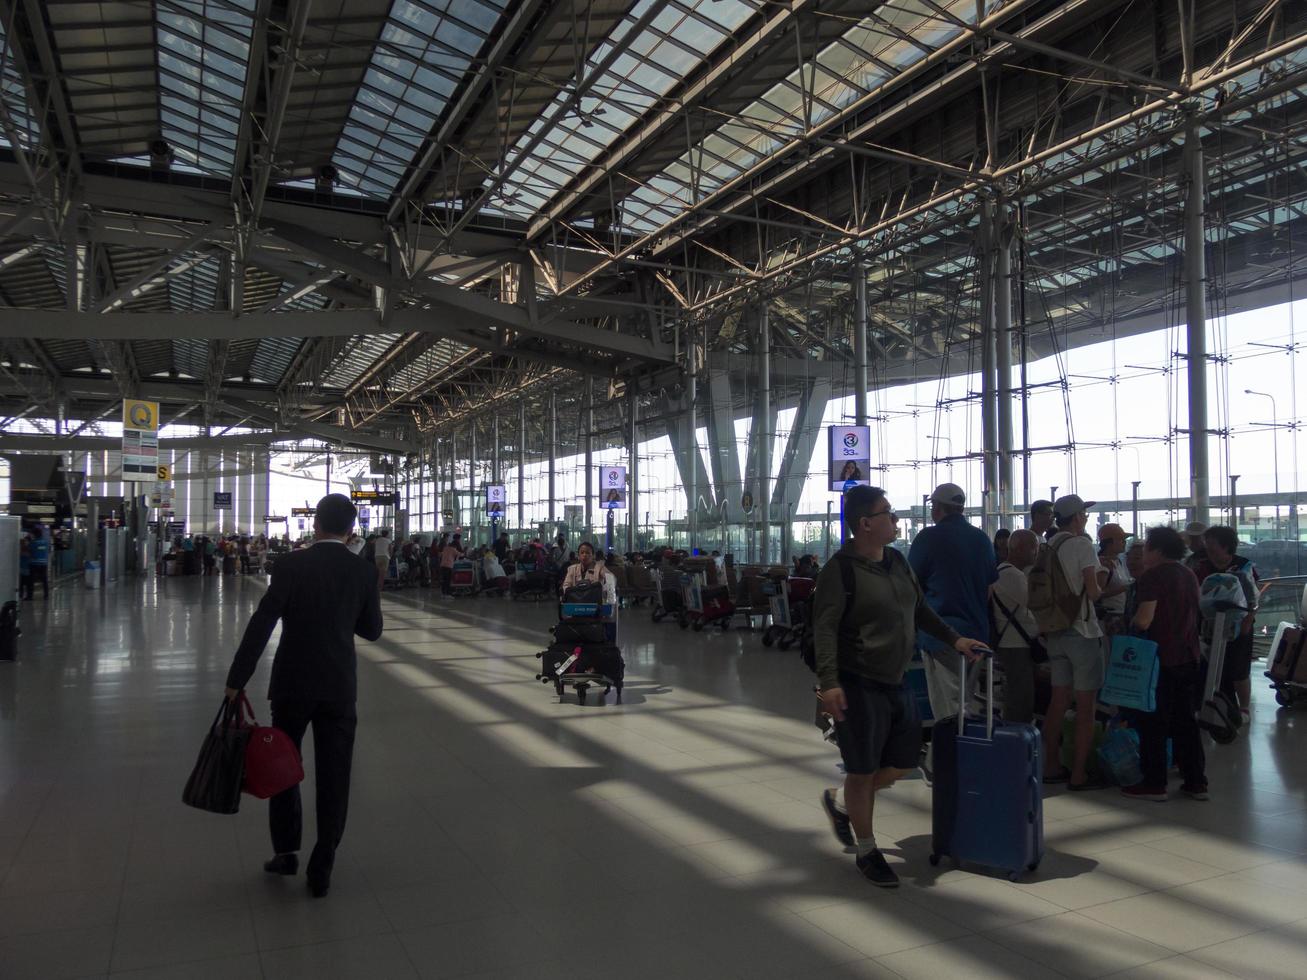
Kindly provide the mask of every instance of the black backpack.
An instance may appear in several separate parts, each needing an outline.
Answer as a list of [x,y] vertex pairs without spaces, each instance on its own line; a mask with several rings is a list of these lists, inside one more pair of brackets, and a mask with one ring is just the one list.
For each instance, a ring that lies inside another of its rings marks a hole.
[[[855,593],[855,579],[851,559],[844,555],[838,553],[833,557],[839,567],[842,587],[845,595],[845,604],[841,619],[839,633],[843,635],[845,622],[852,607]],[[800,656],[810,671],[816,672],[815,655],[814,617],[810,611],[804,622],[799,646]]]

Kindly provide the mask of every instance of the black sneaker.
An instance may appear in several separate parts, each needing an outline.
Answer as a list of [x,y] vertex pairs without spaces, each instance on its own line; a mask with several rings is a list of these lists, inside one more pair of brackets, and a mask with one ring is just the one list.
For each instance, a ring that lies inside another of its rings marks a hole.
[[264,863],[263,867],[266,873],[289,876],[294,875],[298,872],[298,858],[296,853],[291,853],[278,854]]
[[900,883],[899,879],[888,863],[880,850],[876,849],[867,855],[856,858],[856,865],[859,871],[874,885],[885,888],[897,888]]
[[850,820],[847,814],[839,810],[836,804],[834,791],[828,789],[822,792],[821,804],[829,819],[833,832],[840,844],[846,847],[853,847],[855,843]]

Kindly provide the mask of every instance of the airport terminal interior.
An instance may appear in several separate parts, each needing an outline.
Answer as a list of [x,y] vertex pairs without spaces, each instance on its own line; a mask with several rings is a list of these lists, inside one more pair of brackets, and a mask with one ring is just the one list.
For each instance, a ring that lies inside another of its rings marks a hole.
[[[1307,367],[1296,321],[1307,310],[1307,4],[1271,0],[0,0],[0,980],[106,977],[885,978],[993,977],[1294,978],[1307,977]],[[355,553],[359,604],[379,595],[382,634],[356,637],[357,717],[346,826],[328,870],[309,859],[338,752],[303,738],[304,869],[278,874],[256,737],[221,722],[232,660],[259,604],[286,612],[245,688],[257,724],[269,726],[273,659],[306,631],[304,570],[326,561],[333,534]],[[944,676],[961,657],[906,625],[892,641],[841,576],[905,576],[961,635],[997,646],[959,728]],[[871,648],[903,651],[860,703],[872,730],[830,726],[804,654],[837,659],[847,694]],[[1051,521],[1089,536],[1078,607],[1097,668],[1072,667],[1059,590]],[[994,610],[1015,577],[1037,637],[1013,641]],[[911,753],[861,770],[849,748],[890,728]],[[898,768],[903,776],[875,793],[874,829],[846,792]],[[813,610],[844,585],[844,614],[823,634]],[[1159,601],[1156,570],[1176,559],[1191,571]],[[979,557],[930,564],[948,533]],[[331,530],[341,505],[355,516],[348,538]],[[1192,780],[1194,731],[1207,783]]]

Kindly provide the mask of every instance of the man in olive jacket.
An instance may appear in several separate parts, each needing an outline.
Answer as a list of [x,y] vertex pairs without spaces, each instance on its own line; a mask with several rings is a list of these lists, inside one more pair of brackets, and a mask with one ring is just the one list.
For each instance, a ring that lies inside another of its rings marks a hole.
[[857,846],[856,868],[876,886],[897,887],[899,879],[877,847],[873,830],[874,793],[891,785],[918,765],[922,739],[920,722],[913,695],[902,679],[914,652],[916,630],[921,629],[974,660],[986,647],[981,641],[961,637],[926,604],[920,584],[904,556],[890,545],[898,535],[897,518],[882,488],[859,486],[845,494],[843,511],[850,538],[820,573],[815,589],[813,619],[815,664],[823,710],[833,717],[846,774],[843,790],[845,810],[840,809],[836,790],[825,790],[821,801],[837,837],[844,846]]

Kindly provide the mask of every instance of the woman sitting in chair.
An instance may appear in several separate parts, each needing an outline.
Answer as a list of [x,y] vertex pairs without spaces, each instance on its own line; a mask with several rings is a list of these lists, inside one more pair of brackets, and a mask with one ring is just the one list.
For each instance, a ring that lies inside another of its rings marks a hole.
[[602,584],[604,589],[605,602],[615,602],[615,580],[607,571],[603,562],[597,560],[593,544],[584,541],[577,549],[578,562],[569,567],[563,581],[561,589],[564,593],[573,586],[586,582],[594,582]]

